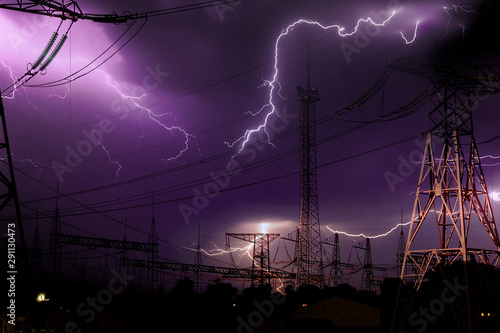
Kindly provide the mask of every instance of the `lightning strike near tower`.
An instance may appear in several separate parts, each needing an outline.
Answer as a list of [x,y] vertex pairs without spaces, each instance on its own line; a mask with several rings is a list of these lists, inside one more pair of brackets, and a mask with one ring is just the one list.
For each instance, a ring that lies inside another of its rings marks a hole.
[[[265,114],[263,121],[257,128],[246,130],[244,134],[233,142],[224,142],[229,148],[239,145],[237,153],[233,158],[244,150],[251,139],[252,135],[260,131],[264,131],[267,137],[267,142],[271,145],[271,138],[266,130],[268,122],[271,116],[279,116],[277,112],[274,97],[277,86],[281,88],[279,81],[279,66],[278,62],[279,56],[279,44],[282,39],[287,36],[296,28],[301,25],[309,25],[318,27],[324,30],[336,29],[339,37],[343,38],[355,35],[362,24],[370,24],[374,26],[381,27],[385,26],[398,12],[393,10],[391,14],[386,20],[380,22],[376,22],[371,18],[362,18],[358,20],[353,30],[349,32],[346,31],[346,28],[336,24],[332,25],[324,25],[318,22],[306,19],[299,19],[285,28],[276,39],[274,47],[274,69],[272,79],[265,81],[265,86],[269,86],[268,102],[261,107],[257,112],[249,113],[254,117],[264,112]],[[400,32],[402,39],[408,44],[413,43],[417,37],[417,32],[419,21],[416,21],[413,37],[410,41]],[[265,110],[268,110],[266,114]]]

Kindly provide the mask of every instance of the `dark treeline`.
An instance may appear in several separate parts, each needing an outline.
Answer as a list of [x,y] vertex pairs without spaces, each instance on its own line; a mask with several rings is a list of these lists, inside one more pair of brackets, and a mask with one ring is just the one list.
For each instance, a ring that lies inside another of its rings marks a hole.
[[[500,271],[492,266],[469,264],[466,272],[463,263],[459,262],[444,269],[438,267],[428,275],[415,298],[410,297],[409,286],[399,288],[400,279],[386,279],[380,286],[380,294],[361,291],[347,284],[319,289],[312,286],[304,286],[296,290],[291,286],[286,287],[283,294],[272,290],[269,285],[246,288],[241,293],[229,283],[215,283],[207,285],[201,295],[195,292],[194,282],[188,279],[179,279],[171,290],[153,293],[145,292],[131,281],[121,281],[118,276],[111,278],[107,285],[85,285],[67,282],[47,293],[48,302],[36,302],[36,289],[26,281],[19,281],[18,287],[16,316],[23,319],[16,328],[31,328],[39,332],[56,327],[56,332],[218,332],[235,332],[239,333],[264,332],[389,332],[395,308],[406,315],[406,324],[400,328],[407,332],[458,332],[466,326],[468,321],[482,332],[496,332],[499,323],[500,305]],[[333,309],[312,306],[337,296],[346,302],[378,311],[381,320],[377,327],[352,326],[343,328],[323,316]],[[3,317],[5,323],[5,311]]]

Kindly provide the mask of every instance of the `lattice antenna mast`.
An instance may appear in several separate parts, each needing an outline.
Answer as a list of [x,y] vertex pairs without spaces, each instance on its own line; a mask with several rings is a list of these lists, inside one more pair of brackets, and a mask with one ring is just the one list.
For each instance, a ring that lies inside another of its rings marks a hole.
[[297,87],[298,95],[297,99],[300,103],[300,138],[301,142],[300,163],[300,203],[299,226],[297,233],[296,254],[295,268],[296,274],[296,286],[307,285],[314,285],[321,288],[324,284],[324,278],[322,258],[322,251],[317,190],[317,161],[316,138],[316,118],[315,103],[320,100],[318,89],[310,87],[309,64],[308,60],[308,85],[306,90],[299,86]]

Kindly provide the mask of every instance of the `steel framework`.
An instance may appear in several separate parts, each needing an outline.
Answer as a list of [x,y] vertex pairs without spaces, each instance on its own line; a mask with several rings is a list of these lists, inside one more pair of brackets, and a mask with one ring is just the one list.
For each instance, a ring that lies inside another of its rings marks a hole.
[[[159,256],[158,245],[158,239],[155,220],[153,216],[150,228],[150,231],[148,239],[148,243],[154,246],[154,251],[147,251],[148,260],[153,262],[158,261]],[[147,270],[148,276],[148,284],[152,291],[157,291],[158,289],[159,274],[158,270],[154,268]]]
[[[16,223],[16,227],[11,229],[18,229],[19,239],[21,243],[20,251],[21,255],[21,260],[27,267],[28,263],[25,259],[27,249],[25,240],[23,224],[22,222],[20,209],[17,189],[14,172],[13,160],[8,137],[5,111],[3,103],[3,99],[0,95],[0,122],[2,123],[0,141],[0,153],[2,156],[6,156],[7,162],[7,170],[5,173],[0,167],[0,214],[9,203],[13,203],[17,220],[11,221]],[[1,162],[6,163],[2,159]]]
[[[141,267],[149,269],[168,270],[186,272],[200,272],[217,274],[225,278],[241,278],[251,280],[255,278],[255,270],[251,269],[228,267],[224,267],[201,265],[186,264],[173,262],[153,261],[134,259],[129,258],[122,263],[123,266]],[[275,269],[271,269],[268,271],[264,272],[264,279],[273,279],[277,278],[282,279],[295,279],[296,275],[297,274]]]
[[396,259],[397,275],[400,276],[402,272],[403,264],[405,255],[406,243],[403,230],[401,225],[401,228],[399,238]]
[[[427,78],[440,92],[433,100],[434,106],[429,114],[433,127],[427,136],[414,205],[400,276],[404,285],[414,298],[428,273],[439,267],[447,267],[456,262],[463,262],[464,270],[462,283],[469,286],[467,278],[467,263],[471,260],[488,264],[498,262],[500,244],[472,126],[472,111],[480,97],[499,92],[499,77],[486,65],[471,64],[468,60],[452,57],[431,55],[402,58],[395,61],[392,68]],[[495,249],[473,248],[468,245],[470,227],[478,224],[482,225],[492,242]],[[401,330],[408,318],[412,303],[399,302],[400,289],[392,326],[392,330]],[[469,332],[473,332],[473,327],[468,288],[466,302],[462,312],[458,314],[458,329]],[[421,249],[418,242],[430,244],[429,234],[423,236],[422,227],[428,224],[435,224],[435,229],[433,247]],[[433,137],[442,139],[441,151],[433,148]]]
[[91,20],[95,22],[112,23],[119,23],[126,22],[136,17],[138,15],[124,15],[120,16],[116,14],[91,14],[83,13],[78,4],[74,1],[66,1],[62,0],[61,2],[50,0],[43,1],[43,0],[18,0],[12,3],[0,4],[0,8],[40,15],[59,18],[64,19],[62,20],[68,19],[72,21],[76,21],[82,19]]
[[300,138],[301,142],[300,161],[300,203],[299,226],[297,233],[296,253],[295,258],[296,286],[307,285],[313,285],[322,288],[324,284],[324,277],[322,257],[322,250],[317,189],[317,161],[316,138],[316,115],[315,106],[316,102],[320,100],[318,89],[310,87],[310,80],[308,76],[307,88],[297,87],[298,96],[297,99],[300,103]]
[[[200,224],[198,227],[198,235],[196,252],[195,259],[195,265],[200,266],[202,265],[201,247],[200,242]],[[199,295],[202,291],[202,282],[203,284],[201,272],[197,269],[194,273],[195,290]]]
[[[59,210],[57,205],[51,229],[50,240],[50,256],[52,280],[53,285],[56,287],[61,278],[61,251],[63,246],[68,245],[77,245],[84,246],[88,248],[108,248],[112,249],[123,250],[120,260],[120,262],[127,262],[128,258],[128,251],[137,251],[146,253],[149,261],[158,261],[158,253],[159,249],[155,223],[153,218],[151,228],[151,232],[149,236],[149,243],[131,241],[127,241],[125,236],[124,240],[119,240],[82,236],[61,234],[61,223],[59,217]],[[148,272],[148,285],[153,290],[158,290],[158,269],[151,268]]]
[[335,233],[334,236],[333,244],[327,241],[325,244],[329,244],[333,246],[332,256],[332,260],[330,265],[329,280],[328,282],[330,286],[336,287],[343,283],[344,283],[344,279],[340,254],[339,237],[338,233]]
[[361,290],[365,291],[376,292],[374,273],[374,269],[372,261],[372,254],[371,249],[370,238],[366,238],[366,242],[364,247],[360,245],[353,247],[365,251],[364,261],[362,267],[362,273]]
[[253,244],[252,267],[253,274],[251,280],[253,285],[261,285],[270,284],[271,276],[267,273],[271,271],[269,248],[270,243],[279,237],[279,234],[259,233],[254,234],[246,233],[226,233],[226,247],[230,250],[230,237],[236,238],[242,240],[249,242]]

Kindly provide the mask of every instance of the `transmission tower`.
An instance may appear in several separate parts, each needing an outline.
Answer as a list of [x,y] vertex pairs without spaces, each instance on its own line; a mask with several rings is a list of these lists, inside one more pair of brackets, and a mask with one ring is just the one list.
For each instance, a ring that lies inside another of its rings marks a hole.
[[368,237],[366,240],[366,244],[364,248],[360,246],[359,248],[365,251],[364,261],[363,266],[363,271],[361,285],[361,290],[366,291],[374,292],[376,291],[375,287],[374,272],[372,261],[372,254],[371,249],[370,240]]
[[307,285],[313,285],[322,288],[324,284],[324,279],[322,255],[318,201],[317,190],[317,161],[316,138],[316,117],[315,106],[316,102],[320,100],[317,88],[310,88],[309,67],[308,63],[308,71],[307,88],[297,87],[298,95],[297,99],[300,103],[300,138],[301,142],[300,161],[300,204],[299,227],[297,231],[297,237],[295,263],[296,277],[296,286]]
[[[469,287],[467,272],[468,262],[497,263],[500,249],[500,244],[472,127],[472,107],[482,96],[499,92],[499,77],[486,65],[471,64],[468,60],[453,57],[432,55],[430,56],[415,56],[398,59],[391,67],[427,78],[440,90],[434,101],[435,107],[428,113],[433,126],[427,137],[413,210],[400,277],[404,287],[413,298],[429,273],[438,269],[443,272],[454,263],[463,262],[464,272],[459,283]],[[455,316],[457,320],[456,327],[447,323],[442,324],[448,330],[473,332],[473,325],[469,292],[467,287],[465,304]],[[468,247],[469,230],[476,225],[482,225],[495,250]],[[410,314],[412,301],[400,303],[401,287],[391,329],[400,331],[404,326]],[[424,224],[438,226],[433,238],[422,232]],[[421,249],[418,241],[434,241],[434,247]],[[442,146],[440,150],[433,148],[433,138],[442,140]]]
[[42,266],[42,256],[40,236],[38,222],[38,214],[36,224],[32,245],[31,254],[31,267],[33,274],[31,275],[35,278],[35,283],[40,283],[41,274]]
[[263,285],[270,284],[271,277],[270,272],[271,271],[270,264],[270,260],[269,247],[270,243],[279,237],[279,234],[259,233],[254,234],[244,233],[226,233],[226,247],[230,250],[230,237],[232,237],[249,242],[253,244],[252,267],[253,274],[251,279],[253,285]]
[[7,157],[7,171],[4,173],[0,167],[0,215],[7,205],[12,202],[14,206],[16,216],[16,220],[8,222],[17,222],[16,223],[14,228],[9,224],[9,229],[18,229],[19,238],[21,243],[20,253],[21,252],[20,261],[26,265],[27,268],[28,263],[25,259],[27,249],[25,241],[23,224],[22,222],[20,209],[17,189],[14,172],[14,168],[7,130],[5,111],[3,104],[3,98],[0,93],[0,122],[2,123],[0,139],[0,155]]
[[[196,252],[195,259],[195,265],[199,268],[202,264],[201,248],[200,243],[200,224],[198,227],[198,236]],[[201,294],[202,290],[202,277],[201,272],[199,269],[194,272],[195,291],[199,294]]]
[[405,254],[406,242],[405,237],[404,239],[403,224],[403,213],[401,210],[401,223],[400,221],[401,226],[398,244],[397,254],[396,256],[397,272],[398,276],[400,276],[402,272],[403,263]]
[[[122,251],[120,258],[119,266],[120,268],[120,273],[124,276],[128,275],[128,268],[127,266],[123,266],[123,263],[127,261],[129,257],[129,254],[127,249],[126,249]],[[123,241],[126,242],[127,240],[127,219],[125,219],[125,228]]]
[[[148,261],[153,262],[158,262],[159,258],[158,257],[158,239],[156,226],[154,216],[153,217],[151,224],[149,236],[148,243],[153,244],[155,249],[154,251],[149,251],[147,257],[148,255]],[[159,273],[158,269],[153,267],[153,268],[148,270],[147,273],[148,284],[151,290],[156,291],[158,290],[158,283]]]
[[340,254],[339,237],[338,233],[335,233],[334,238],[333,245],[332,260],[330,268],[329,279],[328,284],[332,286],[336,287],[343,283],[344,283],[344,279]]
[[56,206],[51,226],[50,237],[50,273],[52,285],[55,287],[59,284],[61,277],[62,244],[60,243],[61,231],[61,223],[59,213],[58,200],[57,196]]

